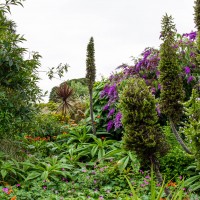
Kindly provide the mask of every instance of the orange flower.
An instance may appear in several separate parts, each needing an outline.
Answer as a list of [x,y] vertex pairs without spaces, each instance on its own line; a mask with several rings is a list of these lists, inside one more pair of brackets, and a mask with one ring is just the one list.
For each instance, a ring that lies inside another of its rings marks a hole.
[[107,138],[103,136],[102,135],[101,139],[104,140]]
[[98,116],[95,117],[99,119],[100,117],[100,116],[99,114]]
[[17,200],[17,198],[18,197],[14,196],[9,200]]
[[14,191],[11,189],[10,188],[7,194],[8,194],[8,195],[12,193]]
[[170,181],[167,186],[170,187],[170,186],[175,187],[177,186],[175,182]]

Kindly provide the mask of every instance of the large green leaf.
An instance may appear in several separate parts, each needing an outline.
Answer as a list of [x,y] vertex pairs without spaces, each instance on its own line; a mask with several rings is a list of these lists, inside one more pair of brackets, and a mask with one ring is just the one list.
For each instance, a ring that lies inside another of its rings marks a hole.
[[8,172],[6,171],[8,170],[3,169],[2,168],[1,173],[3,180],[6,176]]
[[48,171],[44,171],[41,176],[42,181],[43,180],[47,180],[48,178],[49,172]]
[[34,171],[35,172],[31,172],[25,180],[25,182],[31,180],[38,178],[40,175],[41,177],[41,173]]

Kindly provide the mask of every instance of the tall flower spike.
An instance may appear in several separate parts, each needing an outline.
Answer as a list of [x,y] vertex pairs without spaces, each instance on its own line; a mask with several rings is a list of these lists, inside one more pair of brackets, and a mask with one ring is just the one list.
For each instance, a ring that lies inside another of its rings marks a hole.
[[87,51],[86,68],[86,78],[88,86],[90,98],[90,113],[92,125],[93,134],[96,135],[96,130],[94,122],[93,109],[93,97],[92,99],[93,93],[93,87],[95,80],[96,75],[95,58],[94,42],[93,37],[91,37],[89,43],[87,47]]
[[196,27],[199,33],[200,29],[200,0],[195,0],[194,4],[195,2],[194,10],[195,14],[194,15],[194,20]]
[[167,116],[170,122],[171,128],[177,140],[186,152],[191,154],[190,150],[186,146],[183,141],[176,129],[176,124],[178,124],[183,113],[183,106],[181,103],[184,97],[183,85],[182,80],[180,74],[181,74],[181,70],[178,64],[178,59],[177,55],[176,48],[173,48],[175,44],[175,38],[176,29],[172,17],[166,14],[162,20],[162,34],[161,38],[163,41],[160,48],[160,58],[159,67],[160,75],[159,79],[161,86],[161,99],[160,104],[161,112]]

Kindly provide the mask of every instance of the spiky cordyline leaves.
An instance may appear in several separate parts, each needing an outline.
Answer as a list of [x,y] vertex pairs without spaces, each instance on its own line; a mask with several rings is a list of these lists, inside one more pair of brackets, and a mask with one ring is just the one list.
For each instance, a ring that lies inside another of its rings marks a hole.
[[64,84],[59,86],[57,89],[56,93],[58,97],[62,99],[62,102],[58,109],[59,110],[61,110],[63,115],[66,115],[67,113],[67,111],[71,111],[72,110],[72,106],[70,102],[70,97],[71,97],[73,93],[73,89],[71,89],[66,83]]
[[167,153],[168,147],[167,143],[166,143],[164,134],[161,132],[161,128],[157,122],[158,121],[158,117],[156,112],[155,99],[150,92],[143,79],[130,78],[125,82],[123,90],[120,94],[119,107],[122,113],[122,122],[124,129],[124,135],[123,139],[124,143],[126,149],[130,150],[135,151],[142,161],[149,161],[151,157],[154,157],[158,155],[163,155]]
[[86,72],[87,70],[86,77],[89,89],[91,90],[95,81],[96,71],[95,62],[95,58],[94,41],[92,36],[90,39],[90,41],[87,47],[87,51],[86,68]]
[[162,30],[161,39],[163,40],[163,44],[161,45],[160,52],[160,63],[159,61],[160,78],[159,78],[161,85],[161,111],[169,118],[175,123],[178,123],[182,115],[182,111],[183,107],[181,103],[183,99],[184,95],[182,80],[180,75],[181,73],[181,69],[179,65],[178,64],[178,59],[177,55],[176,48],[173,47],[175,39],[174,38],[176,29],[171,16],[165,15],[162,20]]

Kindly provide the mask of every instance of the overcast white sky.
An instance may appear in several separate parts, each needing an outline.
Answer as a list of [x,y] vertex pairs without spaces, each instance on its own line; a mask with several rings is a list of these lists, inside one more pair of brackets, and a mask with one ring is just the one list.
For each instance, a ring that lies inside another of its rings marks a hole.
[[70,66],[69,71],[61,81],[55,79],[50,81],[45,73],[40,74],[42,79],[38,85],[45,91],[49,90],[60,83],[64,80],[75,78],[85,77],[85,70],[86,50],[90,37],[93,36],[95,44],[95,53],[97,73],[97,77],[103,76],[108,77],[111,72],[118,66],[123,63],[132,64],[131,55],[136,57],[147,47],[158,47],[161,42],[159,39],[161,28],[161,20],[163,15],[167,13],[173,16],[176,27],[179,33],[186,33],[195,30],[193,19],[193,10],[194,0],[102,0],[25,0],[23,9],[21,6],[11,8],[12,13],[10,17],[17,23],[17,32],[23,35],[28,41],[23,45],[31,51],[38,51],[42,57],[41,62],[41,70],[47,71],[49,67],[58,66],[59,63],[68,63]]

